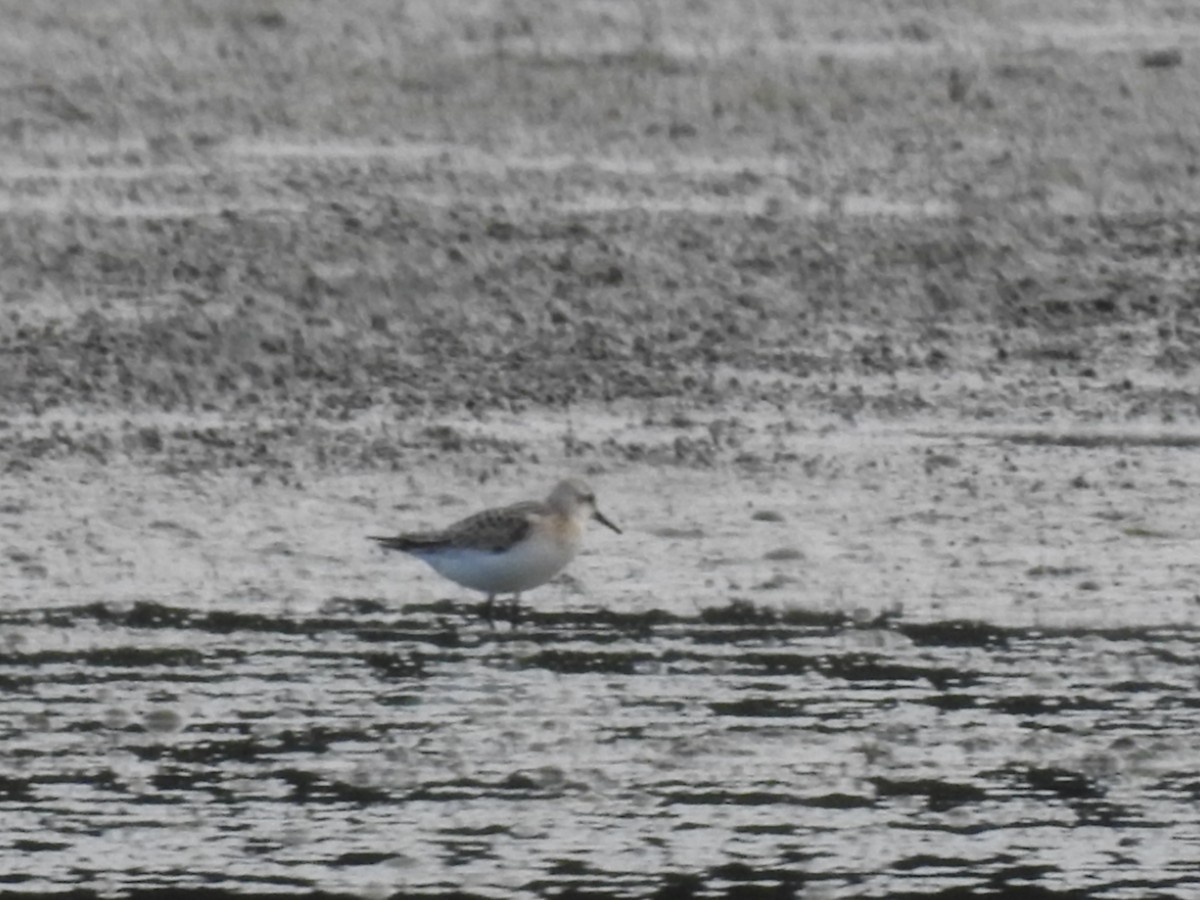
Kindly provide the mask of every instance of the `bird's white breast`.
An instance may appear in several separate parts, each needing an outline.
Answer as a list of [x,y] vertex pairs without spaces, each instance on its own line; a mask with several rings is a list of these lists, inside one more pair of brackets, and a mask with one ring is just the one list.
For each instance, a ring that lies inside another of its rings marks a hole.
[[575,556],[579,545],[578,541],[534,531],[528,538],[502,552],[461,548],[446,549],[433,553],[419,555],[442,575],[464,586],[490,594],[519,593],[541,585],[562,571]]

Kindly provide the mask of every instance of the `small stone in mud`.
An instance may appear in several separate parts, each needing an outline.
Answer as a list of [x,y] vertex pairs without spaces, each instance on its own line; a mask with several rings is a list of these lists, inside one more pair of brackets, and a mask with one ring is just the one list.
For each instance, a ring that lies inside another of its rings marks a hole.
[[924,469],[927,475],[931,474],[939,468],[956,467],[960,464],[957,457],[947,454],[930,452],[926,454],[924,465]]
[[861,627],[873,624],[881,619],[882,614],[863,606],[853,608],[851,615],[852,620],[856,626]]
[[796,583],[796,579],[781,573],[776,573],[768,579],[754,586],[754,590],[776,590]]
[[751,517],[753,521],[777,523],[781,523],[785,521],[784,516],[780,512],[773,510],[756,510]]
[[1163,48],[1165,49],[1152,50],[1142,53],[1140,61],[1142,66],[1146,68],[1172,68],[1182,64],[1182,51],[1178,48]]
[[505,241],[511,240],[516,234],[516,230],[512,223],[504,220],[493,220],[485,227],[485,233],[490,237],[496,240]]
[[439,448],[443,452],[461,452],[464,448],[464,441],[462,435],[450,426],[442,425],[427,427],[423,432],[423,436],[437,443]]
[[805,559],[805,554],[797,548],[791,547],[781,547],[765,552],[762,559],[769,561],[791,561]]
[[32,731],[47,731],[51,729],[52,725],[50,714],[45,711],[32,713],[24,716],[23,723],[26,729]]
[[104,711],[102,722],[108,729],[117,730],[124,728],[128,723],[130,718],[127,710],[119,707],[110,707]]
[[158,429],[152,426],[147,426],[140,429],[138,433],[138,437],[142,447],[148,452],[160,452],[163,448],[163,440],[161,434]]
[[652,531],[651,533],[658,537],[665,538],[679,538],[692,539],[701,538],[705,536],[704,530],[698,527],[694,527],[682,528],[674,526],[663,526]]
[[143,718],[143,724],[148,731],[162,734],[176,732],[183,726],[183,717],[173,709],[157,709],[146,714]]

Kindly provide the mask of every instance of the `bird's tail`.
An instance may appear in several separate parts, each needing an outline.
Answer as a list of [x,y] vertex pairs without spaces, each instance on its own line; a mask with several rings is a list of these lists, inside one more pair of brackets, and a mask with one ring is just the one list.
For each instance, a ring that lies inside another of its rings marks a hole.
[[394,536],[369,536],[369,539],[376,542],[385,549],[408,552],[434,549],[439,545],[440,541],[432,535],[416,534],[403,534]]

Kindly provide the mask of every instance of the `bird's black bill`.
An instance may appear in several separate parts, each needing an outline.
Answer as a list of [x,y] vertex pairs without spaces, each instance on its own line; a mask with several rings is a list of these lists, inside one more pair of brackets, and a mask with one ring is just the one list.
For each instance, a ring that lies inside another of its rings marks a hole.
[[597,510],[593,510],[593,517],[602,524],[619,534],[623,533],[621,529],[610,520]]

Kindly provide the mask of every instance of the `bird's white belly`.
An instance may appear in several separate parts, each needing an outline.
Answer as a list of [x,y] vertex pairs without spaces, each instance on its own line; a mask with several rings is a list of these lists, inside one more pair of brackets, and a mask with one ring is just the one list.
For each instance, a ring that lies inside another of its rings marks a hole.
[[540,536],[535,536],[499,553],[462,548],[421,555],[440,574],[466,587],[490,594],[519,593],[541,585],[555,576],[573,559],[578,548],[577,542],[550,539]]

